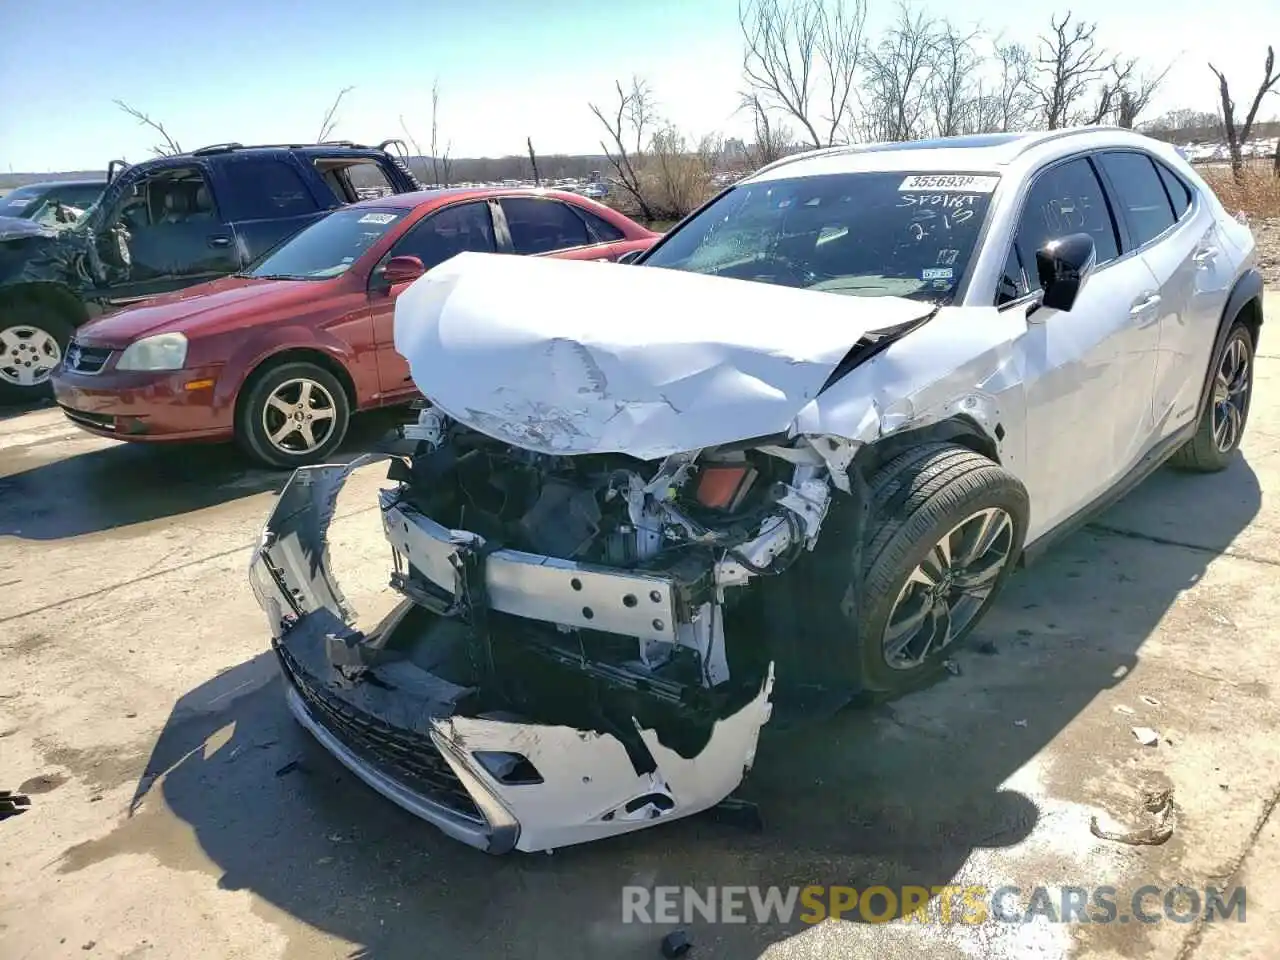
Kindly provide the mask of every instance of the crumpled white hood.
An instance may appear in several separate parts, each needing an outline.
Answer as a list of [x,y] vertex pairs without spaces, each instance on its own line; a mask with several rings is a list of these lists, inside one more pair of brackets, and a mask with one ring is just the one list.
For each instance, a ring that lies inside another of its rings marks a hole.
[[498,439],[538,452],[560,454],[619,452],[646,459],[784,431],[862,334],[927,316],[932,305],[898,298],[858,298],[649,267],[465,252],[430,271],[400,294],[395,310],[395,349],[408,360],[414,382],[429,400],[454,419]]

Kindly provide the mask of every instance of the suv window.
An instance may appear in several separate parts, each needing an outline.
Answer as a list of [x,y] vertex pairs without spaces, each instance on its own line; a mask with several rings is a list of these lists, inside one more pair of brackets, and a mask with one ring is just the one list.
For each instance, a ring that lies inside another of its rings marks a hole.
[[624,240],[626,235],[618,228],[600,216],[579,207],[573,207],[572,211],[585,220],[596,237],[602,242],[614,242]]
[[1131,244],[1136,248],[1149,242],[1173,225],[1174,217],[1170,202],[1152,161],[1144,154],[1132,152],[1104,152],[1099,157],[1099,162],[1113,186],[1118,206],[1122,209],[1132,235]]
[[499,201],[506,218],[515,254],[537,254],[590,244],[591,240],[583,221],[565,205],[555,200],[534,198],[504,198]]
[[231,221],[285,218],[310,214],[320,210],[298,172],[289,164],[281,160],[257,157],[237,157],[230,161],[226,176],[235,183],[227,198],[227,215]]
[[396,192],[382,166],[373,159],[351,159],[321,158],[314,161],[316,168],[338,203],[345,204],[390,195]]
[[1098,177],[1087,159],[1079,158],[1051,167],[1037,176],[1029,192],[1019,221],[1015,240],[1021,261],[1025,265],[1029,290],[1038,290],[1040,286],[1035,266],[1035,252],[1050,241],[1075,233],[1088,233],[1094,240],[1098,265],[1118,257],[1118,246],[1113,218]]
[[487,201],[455,204],[430,215],[414,227],[393,246],[389,256],[418,256],[428,270],[462,252],[492,252],[496,250],[491,216]]
[[1190,206],[1191,198],[1190,190],[1183,180],[1161,163],[1156,162],[1156,168],[1165,187],[1173,207],[1175,218],[1180,219]]

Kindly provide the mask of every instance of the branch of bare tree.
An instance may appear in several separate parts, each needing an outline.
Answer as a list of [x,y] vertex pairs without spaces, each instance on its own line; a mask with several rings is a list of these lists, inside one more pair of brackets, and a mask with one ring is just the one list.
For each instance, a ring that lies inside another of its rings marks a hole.
[[353,90],[354,86],[347,86],[340,90],[324,115],[316,140],[317,144],[328,140],[337,126],[337,111],[344,97]]
[[620,81],[615,82],[618,99],[617,110],[608,118],[596,104],[589,104],[590,109],[606,129],[614,147],[601,140],[601,145],[622,189],[632,197],[646,220],[654,220],[653,212],[645,197],[640,179],[627,148],[628,140],[635,143],[635,156],[643,152],[645,130],[656,115],[656,108],[648,85],[639,78],[633,76],[630,92],[624,91]]
[[122,110],[137,120],[140,124],[148,127],[157,132],[163,139],[163,143],[154,145],[150,148],[155,156],[171,156],[183,153],[181,146],[168,132],[162,123],[153,119],[149,115],[119,99],[112,101]]

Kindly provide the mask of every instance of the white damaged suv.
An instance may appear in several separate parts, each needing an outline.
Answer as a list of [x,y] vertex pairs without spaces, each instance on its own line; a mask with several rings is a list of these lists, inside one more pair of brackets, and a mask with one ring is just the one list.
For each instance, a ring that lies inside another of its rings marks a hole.
[[465,253],[429,272],[398,299],[395,339],[429,405],[406,431],[415,453],[392,459],[380,507],[401,606],[377,628],[362,632],[328,569],[325,532],[346,465],[298,469],[271,516],[250,575],[271,623],[292,712],[339,759],[375,789],[459,839],[490,852],[541,850],[620,833],[705,810],[732,793],[753,761],[760,730],[772,714],[830,707],[858,689],[897,694],[931,677],[980,619],[1015,566],[1168,461],[1200,472],[1222,469],[1236,453],[1247,418],[1263,300],[1252,237],[1173,148],[1124,130],[1092,129],[828,149],[778,161],[724,191],[629,266]]

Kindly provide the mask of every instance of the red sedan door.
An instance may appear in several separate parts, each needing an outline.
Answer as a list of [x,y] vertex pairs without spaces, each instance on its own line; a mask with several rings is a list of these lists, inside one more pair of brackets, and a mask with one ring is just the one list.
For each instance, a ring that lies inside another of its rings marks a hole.
[[380,404],[391,404],[411,398],[418,391],[411,378],[408,362],[394,349],[394,301],[409,284],[401,284],[388,288],[380,284],[381,269],[392,256],[416,256],[428,270],[462,252],[496,252],[493,221],[488,200],[476,199],[448,205],[426,216],[397,240],[370,274],[370,292],[381,389]]

